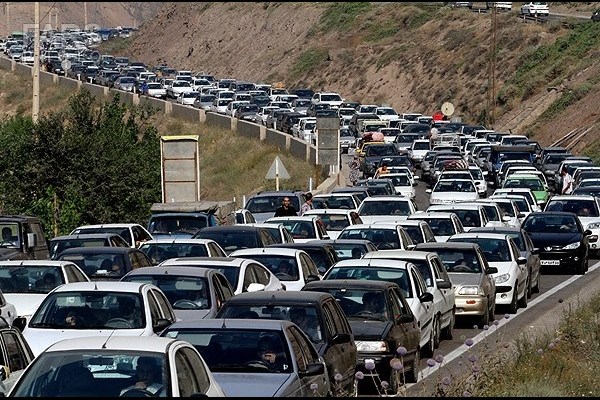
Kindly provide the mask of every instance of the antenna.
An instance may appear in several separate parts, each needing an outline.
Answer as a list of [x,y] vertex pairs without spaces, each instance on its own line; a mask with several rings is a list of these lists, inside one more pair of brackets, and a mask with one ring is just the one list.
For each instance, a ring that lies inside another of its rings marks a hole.
[[94,281],[94,290],[98,290],[96,281]]
[[226,329],[226,325],[224,317],[223,320],[222,324],[221,329]]
[[113,329],[111,333],[107,338],[106,340],[101,347],[103,349],[105,349],[108,342],[113,335],[116,331],[116,329]]

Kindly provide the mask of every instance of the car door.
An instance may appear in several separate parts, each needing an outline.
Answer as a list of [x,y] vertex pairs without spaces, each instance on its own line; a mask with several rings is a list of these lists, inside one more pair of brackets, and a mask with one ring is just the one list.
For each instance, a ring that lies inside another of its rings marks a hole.
[[408,268],[407,271],[409,275],[410,283],[412,287],[413,297],[410,301],[411,308],[418,322],[418,325],[421,331],[421,346],[423,349],[432,337],[432,326],[434,309],[432,302],[421,302],[419,298],[423,294],[427,292],[427,289],[424,281],[419,271],[413,268]]
[[537,282],[537,277],[540,272],[540,267],[541,263],[539,253],[540,252],[534,251],[534,246],[530,236],[525,231],[521,231],[522,239],[527,252],[528,266],[529,271],[531,275],[531,282]]
[[436,281],[435,285],[437,290],[440,301],[440,307],[441,315],[440,326],[446,326],[448,319],[452,318],[452,314],[455,304],[455,293],[452,287],[445,289],[437,288],[437,282],[442,281],[446,281],[451,282],[446,270],[441,260],[437,256],[430,259],[430,265],[434,280]]
[[174,349],[174,356],[170,358],[171,381],[177,383],[177,387],[173,386],[173,397],[192,397],[193,395],[206,394],[210,386],[210,380],[208,375],[206,366],[202,360],[200,355],[191,347],[185,346],[181,346]]
[[286,396],[297,397],[325,397],[328,393],[329,389],[328,380],[325,373],[311,376],[300,376],[301,372],[306,370],[310,364],[321,363],[321,360],[316,350],[305,334],[296,326],[290,326],[286,328],[292,354],[296,361],[298,367],[296,374],[297,380],[291,383],[290,387],[291,391],[285,394]]
[[[417,324],[417,320],[414,315],[405,297],[401,292],[399,287],[394,287],[389,289],[389,292],[386,296],[391,307],[394,316],[398,317],[393,322],[393,327],[388,335],[389,337],[393,338],[396,345],[403,346],[407,349],[409,357],[414,358],[418,350],[420,333],[420,329]],[[400,316],[410,315],[413,316],[413,323],[400,322]]]
[[8,378],[2,382],[7,387],[11,387],[34,358],[34,355],[22,335],[15,328],[11,328],[2,331],[0,335],[1,356],[0,365],[8,367],[10,374]]
[[324,322],[327,331],[324,335],[325,341],[330,344],[326,346],[322,356],[325,360],[326,364],[335,366],[334,371],[329,371],[330,377],[330,381],[334,382],[335,373],[339,373],[343,376],[339,384],[343,387],[350,387],[354,379],[355,366],[358,362],[358,353],[356,345],[354,341],[351,328],[343,311],[335,299],[329,298],[321,305],[323,314]]
[[524,292],[527,297],[527,288],[529,271],[526,264],[522,265],[518,264],[518,258],[521,257],[521,253],[513,239],[509,237],[508,240],[509,247],[510,249],[511,257],[517,264],[518,277],[517,277],[519,284],[518,289],[518,293]]

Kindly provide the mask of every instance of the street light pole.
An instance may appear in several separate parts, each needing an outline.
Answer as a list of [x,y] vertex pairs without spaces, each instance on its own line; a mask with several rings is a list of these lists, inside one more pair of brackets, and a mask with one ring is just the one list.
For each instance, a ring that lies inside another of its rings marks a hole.
[[33,122],[36,123],[38,119],[39,113],[39,94],[40,88],[39,84],[40,64],[40,53],[39,22],[40,24],[39,2],[35,2],[35,11],[34,34],[34,54],[33,77],[33,94],[32,117]]

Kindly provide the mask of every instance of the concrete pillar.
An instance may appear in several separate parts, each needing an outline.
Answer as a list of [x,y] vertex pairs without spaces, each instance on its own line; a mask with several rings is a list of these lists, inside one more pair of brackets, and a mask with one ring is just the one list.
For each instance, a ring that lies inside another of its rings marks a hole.
[[235,118],[231,117],[231,130],[235,132],[237,131],[237,122],[238,122],[237,118]]
[[265,141],[266,139],[266,133],[267,129],[266,126],[262,125],[260,127],[260,139],[261,141]]

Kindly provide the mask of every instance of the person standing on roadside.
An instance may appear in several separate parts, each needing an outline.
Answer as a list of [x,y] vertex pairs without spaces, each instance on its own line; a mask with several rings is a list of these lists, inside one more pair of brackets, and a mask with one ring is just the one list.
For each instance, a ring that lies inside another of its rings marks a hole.
[[307,192],[304,196],[305,197],[305,201],[301,207],[300,212],[300,216],[304,215],[306,211],[314,209],[314,206],[312,200],[313,196],[311,192]]
[[354,155],[352,159],[350,160],[348,164],[350,168],[349,179],[353,186],[358,182],[359,178],[360,167],[359,160],[357,155]]
[[566,166],[563,166],[562,171],[561,169],[562,183],[562,187],[561,194],[565,195],[567,194],[571,194],[573,189],[572,187],[573,185],[573,180],[572,176],[568,173]]
[[298,216],[297,212],[295,208],[291,203],[290,198],[286,196],[286,197],[283,198],[283,204],[279,207],[277,208],[275,212],[274,217],[287,216]]

